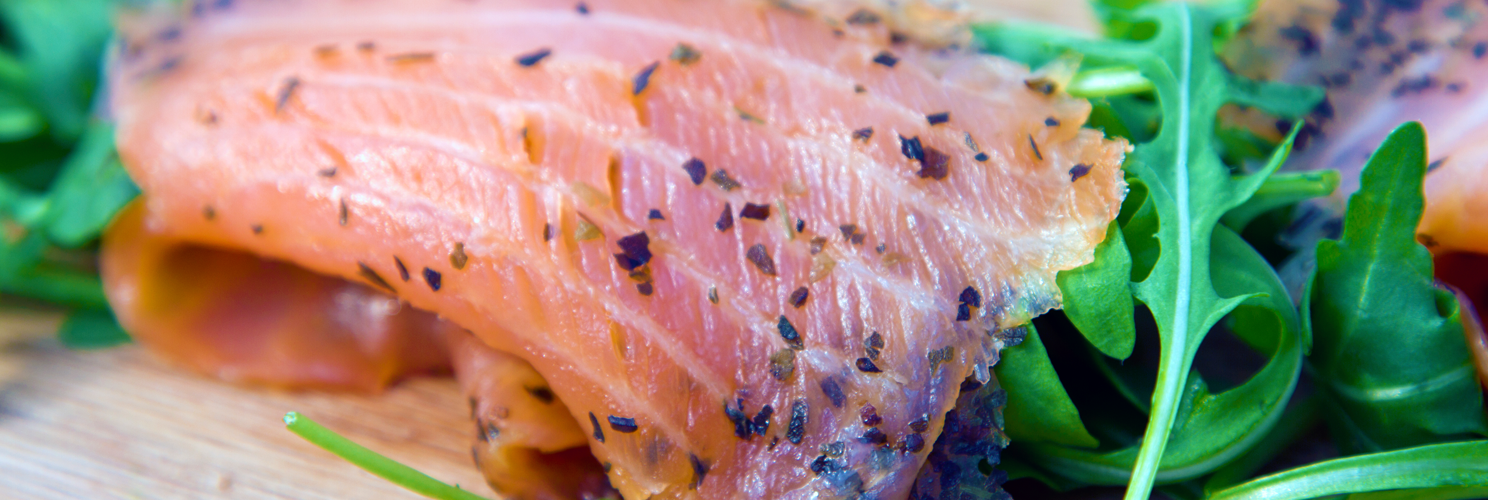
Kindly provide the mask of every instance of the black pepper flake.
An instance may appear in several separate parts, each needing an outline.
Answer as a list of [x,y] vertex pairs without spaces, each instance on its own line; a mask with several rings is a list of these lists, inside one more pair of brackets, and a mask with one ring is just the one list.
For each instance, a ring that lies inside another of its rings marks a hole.
[[204,220],[210,221],[215,220],[216,216],[216,212],[214,208],[210,206],[204,206],[202,212]]
[[913,433],[905,436],[901,442],[903,449],[911,453],[917,453],[923,450],[925,445],[925,441],[922,435],[918,433]]
[[1026,79],[1024,82],[1026,87],[1035,92],[1045,95],[1049,95],[1053,94],[1056,88],[1055,82],[1041,77],[1039,78]]
[[818,449],[822,455],[825,455],[829,457],[842,457],[846,450],[846,443],[839,441],[820,445]]
[[980,308],[982,304],[982,298],[979,292],[972,286],[968,286],[960,293],[959,298],[960,302],[971,306]]
[[1044,125],[1052,127],[1060,125],[1060,121],[1055,118],[1051,116],[1052,117],[1047,117],[1044,121]]
[[846,19],[846,23],[854,25],[869,25],[878,23],[882,20],[878,14],[866,9],[861,8],[851,13]]
[[605,436],[602,430],[602,428],[598,420],[593,412],[589,412],[588,416],[592,425],[593,431],[592,436],[593,434],[594,439],[601,443],[605,443]]
[[1481,41],[1474,44],[1472,48],[1472,54],[1475,59],[1481,59],[1488,55],[1488,42],[1483,42]]
[[841,387],[835,379],[829,377],[822,380],[820,387],[822,391],[830,400],[834,407],[838,408],[842,408],[846,401],[846,397]]
[[742,120],[758,124],[764,124],[765,122],[763,119],[755,115],[736,106],[734,109]]
[[989,155],[984,152],[980,152],[975,155],[974,159],[979,162],[985,162],[989,160]]
[[378,274],[378,273],[365,263],[358,261],[358,275],[370,282],[374,285],[389,291],[395,291],[391,285]]
[[720,216],[715,223],[715,228],[721,232],[726,232],[734,226],[734,219],[730,202],[726,203]]
[[773,378],[783,382],[788,380],[792,375],[795,369],[795,350],[788,348],[784,348],[777,351],[770,356],[770,372]]
[[810,242],[810,254],[815,255],[819,254],[824,249],[827,239],[819,236],[814,238]]
[[1279,29],[1279,33],[1282,38],[1296,43],[1299,54],[1304,57],[1314,55],[1318,53],[1320,43],[1316,35],[1310,30],[1299,25],[1294,25]]
[[650,64],[645,67],[632,78],[632,95],[640,95],[648,86],[653,73],[659,65],[659,61]]
[[932,372],[938,369],[940,364],[951,361],[954,355],[954,346],[946,346],[942,348],[933,350],[927,353],[927,358],[931,366]]
[[788,297],[787,302],[792,306],[796,308],[801,308],[805,303],[809,297],[809,288],[802,286],[793,291]]
[[920,140],[917,136],[913,138],[908,138],[901,135],[898,136],[901,148],[901,153],[907,158],[914,161],[920,161],[924,159],[924,150]]
[[434,57],[434,53],[430,52],[412,52],[407,53],[391,55],[386,58],[387,62],[396,64],[413,63],[421,63],[433,61]]
[[856,360],[856,366],[858,370],[867,373],[880,373],[882,370],[870,359],[866,357],[861,357]]
[[627,271],[632,271],[647,264],[653,256],[649,248],[649,235],[643,231],[620,238],[616,244],[624,253],[614,254],[618,264]]
[[854,234],[857,234],[857,226],[854,224],[844,224],[839,226],[839,230],[841,231],[843,235],[845,240],[851,240]]
[[753,434],[753,427],[747,415],[743,411],[743,404],[742,400],[738,400],[737,407],[731,405],[727,402],[724,403],[724,411],[725,415],[734,425],[734,432],[737,438],[743,440],[747,440],[751,438]]
[[587,15],[590,13],[590,9],[585,2],[579,2],[576,6],[576,12],[582,15]]
[[1441,166],[1449,158],[1443,158],[1436,160],[1429,163],[1426,170],[1428,173],[1432,172]]
[[638,293],[644,296],[651,296],[654,292],[654,285],[650,282],[644,282],[636,285]]
[[746,203],[745,207],[740,212],[739,217],[742,219],[751,219],[763,221],[768,219],[771,211],[771,206],[767,204],[762,204]]
[[780,315],[778,320],[777,327],[788,348],[799,351],[804,349],[804,343],[798,331],[790,321],[784,315]]
[[666,220],[664,216],[660,210],[656,209],[650,209],[647,216],[648,220],[659,220],[663,221]]
[[338,224],[343,227],[347,226],[349,221],[349,211],[344,199],[338,202],[339,206],[338,213]]
[[450,261],[454,268],[458,270],[463,270],[468,261],[468,257],[465,253],[463,243],[457,242],[450,256]]
[[518,56],[515,60],[517,64],[523,67],[532,67],[551,55],[552,52],[550,48],[544,47],[529,53]]
[[1069,170],[1070,181],[1074,182],[1088,174],[1091,170],[1091,166],[1087,164],[1077,164]]
[[932,147],[924,147],[924,158],[920,161],[921,167],[917,173],[917,176],[922,179],[927,178],[937,180],[944,180],[948,175],[950,157],[944,153]]
[[610,415],[607,418],[611,428],[616,431],[623,433],[631,433],[636,432],[639,428],[634,418],[627,418]]
[[707,174],[705,163],[700,159],[693,157],[683,163],[682,167],[694,184],[695,185],[701,185]]
[[774,261],[768,251],[763,244],[755,244],[748,249],[746,253],[746,258],[763,274],[769,276],[776,276],[777,272]]
[[808,422],[809,405],[805,399],[797,399],[792,404],[791,413],[791,417],[788,424],[787,435],[787,439],[793,444],[800,445],[803,439],[805,431],[805,427]]
[[277,94],[275,102],[275,113],[281,112],[288,103],[301,83],[298,77],[292,76],[285,79],[280,88]]
[[865,93],[866,91],[866,87],[861,84],[855,84],[854,87],[854,92],[857,93]]
[[950,121],[950,112],[941,112],[928,115],[926,117],[928,124],[932,126],[946,123]]
[[261,235],[264,231],[264,226],[261,224],[255,224],[250,227],[251,231],[254,235]]
[[770,404],[766,404],[761,409],[753,418],[751,422],[753,432],[758,435],[762,436],[766,435],[769,427],[771,417],[773,416],[774,410]]
[[374,42],[370,41],[363,41],[356,44],[356,50],[363,52],[370,52],[375,50],[376,46]]
[[1044,159],[1038,146],[1031,134],[1028,134],[1027,136],[1029,144],[1036,159],[1041,161]]
[[929,428],[929,415],[923,415],[918,418],[910,422],[908,425],[910,429],[917,433],[921,433],[926,432]]
[[742,187],[737,181],[730,177],[728,173],[724,169],[720,169],[713,172],[710,178],[713,182],[726,192]]
[[812,472],[818,475],[830,474],[842,470],[842,466],[832,459],[825,455],[820,455],[811,463],[809,467]]
[[715,305],[719,303],[719,298],[716,287],[710,285],[708,292],[708,297],[709,301]]
[[886,244],[884,243],[880,243],[875,249],[876,253],[881,254],[883,254],[887,249]]
[[866,143],[872,138],[874,131],[872,127],[866,127],[864,128],[853,131],[852,135],[852,139],[861,141]]
[[690,65],[700,60],[701,54],[696,48],[686,43],[678,43],[671,52],[669,59],[682,65]]
[[423,271],[423,276],[430,289],[437,292],[442,288],[442,277],[441,273],[426,267]]
[[704,480],[709,471],[710,466],[704,462],[695,454],[689,453],[689,460],[695,476],[689,486],[693,490],[697,489]]
[[873,62],[890,68],[893,68],[899,61],[898,57],[887,51],[880,51],[872,60]]
[[317,171],[317,175],[328,178],[333,177],[337,174],[338,170],[336,167],[331,167],[329,168],[321,169]]
[[535,398],[545,404],[550,404],[555,400],[555,395],[549,387],[545,386],[539,386],[535,387],[523,387],[527,392]]
[[882,420],[876,409],[876,407],[871,404],[866,404],[859,410],[860,418],[863,425],[869,427],[873,427],[879,425],[882,421]]
[[394,255],[395,267],[397,268],[400,277],[402,281],[406,282],[410,280],[410,274],[406,266],[400,258]]
[[857,232],[852,236],[850,241],[854,245],[862,245],[865,240],[865,234],[861,232]]
[[860,442],[870,444],[882,444],[887,443],[888,439],[887,435],[877,428],[873,427],[865,431],[859,439]]
[[890,43],[894,45],[899,45],[904,43],[908,41],[908,36],[903,33],[897,32],[890,32]]
[[971,308],[967,304],[963,303],[957,305],[957,312],[956,321],[969,321],[971,318]]
[[543,228],[542,237],[545,242],[551,241],[553,234],[553,227],[551,223],[545,223]]

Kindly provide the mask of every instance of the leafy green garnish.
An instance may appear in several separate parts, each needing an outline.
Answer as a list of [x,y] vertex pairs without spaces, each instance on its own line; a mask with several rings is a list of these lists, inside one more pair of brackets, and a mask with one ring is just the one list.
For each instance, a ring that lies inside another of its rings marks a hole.
[[1079,268],[1058,273],[1056,283],[1065,297],[1064,308],[1065,314],[1078,330],[1098,349],[1107,356],[1118,359],[1125,359],[1131,355],[1135,342],[1135,329],[1132,317],[1134,305],[1128,284],[1132,266],[1131,257],[1118,223],[1114,221],[1108,228],[1105,239],[1095,249],[1093,263]]
[[1054,371],[1044,347],[1035,328],[1029,324],[1025,338],[1019,345],[1005,349],[1000,360],[994,367],[999,382],[1004,388],[1016,386],[1017,391],[1008,391],[1004,418],[1006,431],[1026,443],[1050,443],[1074,447],[1095,448],[1099,443],[1082,425],[1079,414]]
[[[981,29],[980,36],[994,50],[1020,44],[1009,52],[1047,60],[1065,51],[1079,52],[1086,63],[1101,67],[1131,67],[1151,82],[1162,124],[1153,139],[1136,145],[1125,166],[1146,191],[1141,205],[1124,228],[1133,261],[1131,293],[1153,313],[1161,340],[1161,352],[1148,427],[1139,448],[1102,453],[1033,445],[1044,470],[1099,483],[1130,477],[1127,499],[1146,498],[1160,474],[1166,480],[1186,479],[1211,470],[1244,451],[1272,425],[1290,394],[1300,366],[1301,345],[1295,312],[1270,267],[1242,239],[1215,228],[1226,213],[1245,203],[1280,165],[1289,148],[1290,136],[1257,173],[1236,176],[1217,154],[1215,121],[1221,106],[1232,101],[1288,117],[1303,115],[1321,98],[1317,91],[1250,83],[1229,73],[1215,55],[1216,34],[1226,36],[1249,13],[1245,4],[1222,4],[1206,7],[1177,3],[1144,6],[1134,11],[1110,10],[1107,15],[1122,18],[1125,27],[1113,30],[1126,40],[1097,40],[997,26]],[[1262,372],[1241,387],[1211,396],[1203,383],[1189,384],[1191,364],[1200,343],[1215,324],[1247,301],[1259,301],[1261,313],[1237,313],[1233,321],[1247,325],[1234,331],[1258,350],[1276,355]],[[1222,296],[1216,285],[1234,290]],[[1077,292],[1066,297],[1080,302]],[[1216,279],[1234,269],[1221,283]],[[1261,332],[1281,334],[1267,338]]]
[[130,342],[130,338],[109,311],[98,309],[81,309],[71,313],[60,327],[58,333],[59,340],[68,348],[82,350],[107,348]]
[[414,469],[362,446],[326,428],[297,412],[289,412],[283,417],[286,428],[302,438],[375,475],[416,493],[438,500],[487,500],[486,498],[440,481]]
[[[1429,445],[1394,451],[1355,456],[1320,462],[1264,477],[1217,492],[1209,496],[1209,500],[1296,500],[1351,493],[1424,488],[1453,487],[1440,492],[1451,495],[1484,492],[1488,481],[1488,440]],[[1410,492],[1405,498],[1466,498],[1459,496],[1434,496],[1429,492]]]
[[138,194],[114,152],[112,127],[91,118],[105,46],[110,36],[113,0],[9,0],[0,2],[0,20],[8,45],[0,48],[0,293],[35,298],[74,309],[58,333],[66,346],[93,349],[129,340],[110,314],[96,270],[94,243],[115,213]]
[[1314,342],[1310,363],[1331,420],[1330,428],[1340,449],[1350,452],[1374,452],[1488,434],[1482,396],[1471,355],[1464,340],[1460,307],[1453,294],[1433,285],[1432,261],[1428,250],[1416,241],[1415,230],[1424,210],[1423,181],[1427,166],[1425,130],[1414,121],[1398,127],[1375,152],[1362,172],[1361,189],[1350,199],[1341,241],[1325,240],[1318,244],[1316,269],[1303,305]]

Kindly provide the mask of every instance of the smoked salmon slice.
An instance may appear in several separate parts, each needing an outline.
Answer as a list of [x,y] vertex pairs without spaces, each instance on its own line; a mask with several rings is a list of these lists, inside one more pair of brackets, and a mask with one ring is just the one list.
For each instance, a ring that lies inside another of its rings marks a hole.
[[1488,254],[1488,220],[1480,215],[1488,211],[1488,86],[1479,84],[1488,73],[1488,25],[1480,21],[1488,12],[1482,3],[1430,0],[1395,2],[1385,0],[1269,0],[1261,3],[1252,23],[1229,49],[1232,66],[1249,77],[1325,87],[1328,97],[1309,118],[1286,168],[1299,170],[1334,169],[1343,172],[1341,188],[1329,200],[1328,209],[1342,215],[1345,199],[1358,188],[1359,173],[1372,151],[1400,122],[1421,121],[1429,132],[1430,169],[1425,182],[1427,208],[1418,229],[1421,241],[1439,256],[1455,252]]
[[[1061,303],[1054,273],[1088,263],[1126,192],[1119,165],[1129,146],[1084,127],[1090,104],[1031,82],[1028,68],[968,50],[956,16],[921,2],[890,8],[887,3],[642,0],[189,2],[179,13],[129,18],[110,77],[120,156],[144,193],[133,231],[119,223],[105,239],[104,272],[107,290],[124,326],[147,340],[142,281],[127,255],[134,241],[235,250],[361,283],[472,332],[452,358],[483,348],[525,360],[568,412],[612,486],[627,498],[840,497],[905,498],[912,488],[933,496],[944,486],[915,480],[944,427],[985,437],[991,430],[946,417],[966,387],[995,403],[990,369],[1017,326]],[[541,428],[557,442],[573,438],[572,429]]]

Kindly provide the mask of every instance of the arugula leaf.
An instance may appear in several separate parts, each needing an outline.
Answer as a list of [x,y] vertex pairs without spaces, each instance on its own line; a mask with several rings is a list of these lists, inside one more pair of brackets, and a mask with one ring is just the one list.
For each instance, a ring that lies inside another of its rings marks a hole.
[[[1462,487],[1471,487],[1480,492],[1488,487],[1488,441],[1472,441],[1421,446],[1407,449],[1341,458],[1312,464],[1264,477],[1217,492],[1209,496],[1209,500],[1282,500],[1303,499],[1350,493],[1421,488],[1454,487],[1452,493],[1462,493]],[[1410,494],[1409,498],[1431,498],[1429,491]]]
[[1135,329],[1132,318],[1134,306],[1128,286],[1132,265],[1131,257],[1117,222],[1112,222],[1107,231],[1105,239],[1095,249],[1093,263],[1072,270],[1059,272],[1056,277],[1057,284],[1065,298],[1064,305],[1065,314],[1078,330],[1101,352],[1113,358],[1125,359],[1131,355],[1135,342]]
[[27,100],[35,104],[45,117],[54,138],[67,143],[81,134],[85,128],[94,91],[98,85],[103,48],[111,32],[112,0],[8,0],[0,3],[0,17],[18,49],[16,60],[24,71]]
[[51,240],[62,247],[77,247],[96,239],[115,214],[139,194],[139,190],[129,178],[119,161],[113,145],[113,126],[95,122],[88,129],[62,168],[48,195],[45,228]]
[[288,412],[283,419],[287,429],[304,439],[334,454],[371,473],[409,490],[427,497],[440,500],[488,500],[456,486],[452,486],[362,446],[326,428],[297,412]]
[[[1214,459],[1234,457],[1279,416],[1279,401],[1262,396],[1259,387],[1246,396],[1268,401],[1252,426],[1215,424],[1221,430],[1245,429],[1237,436],[1215,440],[1200,438],[1174,445],[1179,457],[1163,457],[1182,405],[1220,399],[1255,383],[1269,390],[1280,379],[1289,397],[1296,370],[1279,379],[1257,376],[1240,388],[1211,398],[1202,384],[1189,384],[1191,361],[1205,335],[1219,320],[1254,295],[1219,296],[1211,275],[1211,238],[1222,215],[1243,204],[1278,167],[1288,148],[1279,148],[1267,165],[1256,174],[1233,176],[1216,154],[1214,122],[1221,106],[1230,101],[1243,102],[1270,111],[1298,114],[1313,107],[1318,92],[1283,92],[1280,86],[1240,85],[1215,56],[1216,33],[1226,37],[1247,14],[1249,5],[1242,2],[1201,7],[1181,3],[1148,5],[1130,13],[1109,11],[1111,19],[1120,18],[1130,29],[1113,33],[1132,40],[1092,40],[1043,32],[1019,35],[1017,27],[985,27],[977,34],[992,47],[1007,47],[1014,39],[1025,45],[1016,53],[1038,58],[1073,50],[1094,66],[1132,66],[1151,82],[1162,111],[1160,132],[1149,142],[1137,144],[1125,167],[1144,185],[1156,224],[1152,234],[1157,246],[1128,237],[1133,259],[1133,295],[1154,313],[1162,343],[1150,422],[1141,446],[1131,458],[1127,450],[1096,457],[1076,451],[1049,449],[1046,458],[1060,462],[1057,468],[1082,467],[1083,473],[1109,481],[1124,463],[1134,463],[1126,498],[1146,498],[1162,465],[1164,478],[1184,477],[1221,464]],[[1301,353],[1275,356],[1266,368],[1288,364]],[[1289,302],[1274,313],[1284,317],[1292,309]],[[1144,247],[1143,256],[1151,255],[1150,269],[1136,248]],[[1275,279],[1262,258],[1259,268]],[[1278,349],[1289,344],[1277,339]],[[1186,465],[1169,468],[1175,462]]]
[[1335,170],[1317,170],[1315,171],[1279,173],[1272,175],[1246,203],[1229,211],[1221,220],[1225,225],[1237,231],[1242,231],[1257,217],[1269,211],[1292,205],[1305,200],[1330,195],[1341,182],[1340,174]]
[[[1269,355],[1268,363],[1245,383],[1220,393],[1211,393],[1202,377],[1190,373],[1181,395],[1177,421],[1181,424],[1174,432],[1156,479],[1163,482],[1183,481],[1199,477],[1239,457],[1263,439],[1280,418],[1300,375],[1303,347],[1300,322],[1280,280],[1266,261],[1235,233],[1221,226],[1214,233],[1211,262],[1218,292],[1228,297],[1245,297],[1244,302],[1229,315],[1230,330],[1250,347]],[[1139,460],[1139,445],[1113,450],[1084,450],[1038,443],[1024,444],[1023,460],[1047,474],[1074,483],[1117,485],[1132,479],[1132,466]]]
[[132,340],[118,323],[111,312],[105,309],[80,309],[70,314],[59,329],[58,336],[63,345],[71,349],[80,350],[101,349],[128,343]]
[[1347,452],[1371,452],[1463,438],[1470,435],[1488,435],[1482,396],[1471,355],[1465,344],[1459,304],[1451,293],[1433,285],[1431,254],[1414,237],[1424,206],[1422,185],[1427,165],[1425,130],[1414,121],[1398,127],[1375,152],[1362,172],[1361,189],[1350,198],[1341,241],[1325,240],[1317,245],[1317,265],[1303,306],[1315,344],[1309,362],[1327,406],[1336,443]]
[[1027,337],[1019,344],[1004,350],[998,363],[993,367],[998,381],[1007,393],[1007,402],[1004,411],[1005,430],[1011,436],[1016,436],[1018,443],[1050,443],[1074,447],[1093,448],[1099,444],[1082,423],[1078,412],[1055,372],[1044,347],[1035,328],[1030,324],[1025,327]]

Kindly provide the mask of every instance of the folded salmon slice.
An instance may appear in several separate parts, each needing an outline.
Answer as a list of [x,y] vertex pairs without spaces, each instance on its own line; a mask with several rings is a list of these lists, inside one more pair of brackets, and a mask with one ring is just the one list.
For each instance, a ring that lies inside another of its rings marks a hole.
[[[425,2],[324,1],[203,4],[183,20],[148,15],[130,23],[111,79],[120,155],[145,194],[139,227],[151,239],[242,250],[372,286],[473,332],[485,346],[528,361],[579,425],[612,484],[627,498],[907,496],[967,378],[985,384],[1009,329],[1061,303],[1054,273],[1087,263],[1125,193],[1119,164],[1128,146],[1084,127],[1089,104],[1027,83],[1027,68],[949,46],[925,47],[899,33],[927,33],[954,43],[942,16],[828,1],[809,8],[779,2],[674,0]],[[142,271],[106,257],[105,279],[124,326],[140,334],[127,277]],[[105,253],[126,247],[111,233]]]

